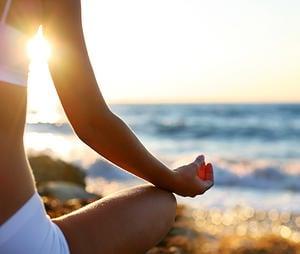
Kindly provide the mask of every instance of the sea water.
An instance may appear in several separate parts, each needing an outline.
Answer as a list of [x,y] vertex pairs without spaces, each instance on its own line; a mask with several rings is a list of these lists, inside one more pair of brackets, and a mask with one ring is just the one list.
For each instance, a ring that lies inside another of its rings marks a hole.
[[[249,205],[257,208],[300,210],[300,155],[300,104],[156,104],[134,105],[110,105],[112,111],[125,121],[147,148],[151,152],[171,168],[175,168],[191,161],[199,154],[204,154],[207,160],[214,164],[215,174],[215,187],[204,196],[193,199],[179,198],[179,201],[195,206],[219,207],[224,208],[239,205]],[[27,148],[30,153],[47,153],[53,156],[78,164],[86,169],[88,176],[87,180],[89,190],[108,193],[124,187],[140,183],[133,176],[108,163],[96,153],[80,142],[74,134],[68,123],[42,123],[36,122],[27,124],[27,129],[25,139]]]

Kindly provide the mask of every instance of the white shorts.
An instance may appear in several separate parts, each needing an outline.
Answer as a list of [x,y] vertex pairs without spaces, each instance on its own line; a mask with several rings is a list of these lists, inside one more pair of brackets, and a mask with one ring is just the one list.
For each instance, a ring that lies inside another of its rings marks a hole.
[[0,253],[3,254],[68,254],[70,253],[67,242],[60,228],[54,223],[50,219],[46,212],[42,201],[38,193],[35,193],[18,211],[3,224],[0,227]]

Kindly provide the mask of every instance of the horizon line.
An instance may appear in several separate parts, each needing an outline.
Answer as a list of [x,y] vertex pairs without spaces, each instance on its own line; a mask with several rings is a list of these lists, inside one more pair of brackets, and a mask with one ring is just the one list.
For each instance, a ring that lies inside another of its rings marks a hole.
[[218,102],[210,101],[198,101],[200,102],[194,101],[108,101],[107,104],[112,105],[148,105],[169,104],[184,104],[188,105],[189,104],[193,105],[198,104],[208,105],[213,104],[224,104],[233,105],[237,104],[254,105],[270,105],[274,104],[281,105],[291,105],[300,104],[300,100],[298,101],[248,101],[231,101],[233,102],[227,101],[216,101]]

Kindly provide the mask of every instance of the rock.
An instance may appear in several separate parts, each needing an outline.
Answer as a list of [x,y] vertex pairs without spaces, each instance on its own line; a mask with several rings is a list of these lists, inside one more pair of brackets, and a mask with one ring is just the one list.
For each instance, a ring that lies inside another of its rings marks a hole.
[[170,230],[169,235],[170,236],[184,236],[189,239],[193,239],[197,237],[198,235],[198,234],[195,230],[188,228],[178,227],[174,227]]
[[193,249],[194,246],[193,241],[185,236],[177,235],[178,236],[170,237],[168,238],[167,247],[169,247],[170,253],[179,254],[191,253]]
[[91,203],[97,200],[99,198],[95,199],[71,199],[67,201],[64,202],[55,198],[54,198],[47,196],[43,196],[42,198],[48,215],[52,218],[54,218],[65,215],[71,212],[81,208],[86,205]]
[[183,250],[177,247],[171,246],[173,247],[171,247],[168,249],[170,254],[187,254],[192,252],[186,252]]
[[65,162],[61,160],[56,160],[46,155],[40,155],[38,156],[30,157],[29,160],[31,166],[34,174],[37,186],[38,186],[46,182],[53,181],[61,181],[74,183],[81,186],[85,187],[85,172],[80,168],[74,165]]
[[48,196],[54,198],[56,198],[62,201],[64,201],[72,199],[93,199],[98,198],[100,197],[96,195],[91,193],[86,192],[84,188],[82,188],[82,186],[72,183],[68,182],[57,181],[59,182],[50,182],[42,184],[38,187],[38,192],[39,192],[41,196]]

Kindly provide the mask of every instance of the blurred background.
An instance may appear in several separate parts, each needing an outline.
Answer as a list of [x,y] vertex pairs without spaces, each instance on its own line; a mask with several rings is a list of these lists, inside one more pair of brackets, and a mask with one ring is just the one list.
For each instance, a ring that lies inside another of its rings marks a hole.
[[[182,205],[178,211],[178,221],[168,239],[150,253],[299,253],[300,233],[300,35],[300,2],[295,0],[285,1],[270,0],[254,1],[214,0],[210,1],[182,0],[125,1],[117,0],[107,1],[91,0],[83,2],[83,23],[89,53],[100,88],[112,111],[121,117],[150,151],[171,168],[193,160],[197,154],[205,154],[207,159],[215,165],[216,186],[203,196],[192,199],[177,197]],[[74,135],[61,108],[47,68],[47,59],[52,55],[51,46],[42,38],[41,31],[28,44],[28,53],[32,59],[30,75],[28,114],[25,143],[31,157],[45,155],[76,165],[84,170],[86,189],[90,192],[106,195],[119,189],[141,183],[140,180],[109,163],[78,140]]]

